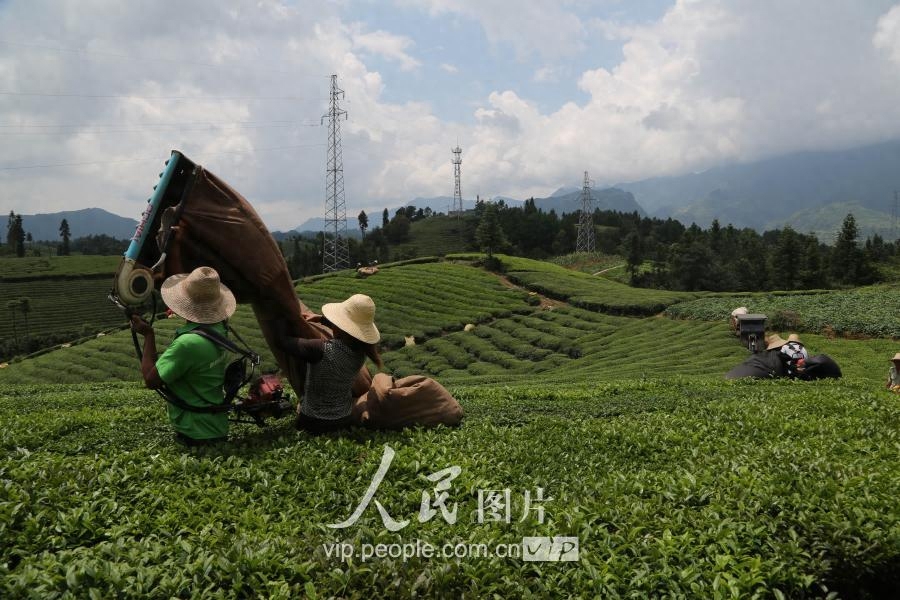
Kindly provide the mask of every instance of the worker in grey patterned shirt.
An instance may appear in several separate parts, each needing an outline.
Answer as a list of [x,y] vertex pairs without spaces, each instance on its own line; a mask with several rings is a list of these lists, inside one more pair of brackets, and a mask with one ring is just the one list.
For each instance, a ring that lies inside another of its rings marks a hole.
[[356,376],[368,356],[380,369],[383,365],[377,347],[380,334],[374,322],[375,303],[368,295],[357,294],[340,303],[328,303],[322,306],[322,313],[334,334],[334,338],[329,340],[297,338],[285,335],[283,328],[278,333],[277,343],[283,351],[308,362],[304,396],[301,401],[296,423],[297,428],[315,434],[344,429],[351,425],[352,385]]

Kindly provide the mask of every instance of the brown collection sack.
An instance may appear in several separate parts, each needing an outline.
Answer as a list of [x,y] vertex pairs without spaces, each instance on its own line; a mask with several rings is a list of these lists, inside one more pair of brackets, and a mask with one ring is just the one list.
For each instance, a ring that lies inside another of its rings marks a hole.
[[352,416],[355,423],[379,429],[399,429],[416,426],[433,427],[439,425],[457,426],[463,418],[463,409],[457,400],[438,382],[425,376],[415,375],[396,380],[388,374],[379,373],[374,376],[368,393],[358,397],[353,407]]
[[[167,196],[151,226],[158,229],[157,241],[168,240],[165,259],[155,276],[157,288],[169,275],[190,272],[199,266],[210,266],[218,272],[221,280],[234,294],[238,302],[251,304],[262,333],[280,368],[298,395],[302,395],[305,382],[306,363],[283,353],[276,344],[275,323],[285,320],[289,335],[311,339],[327,339],[333,335],[298,298],[287,266],[279,247],[257,213],[245,198],[221,179],[176,151],[170,160],[182,160],[184,172],[193,172],[187,184],[182,183]],[[162,249],[149,239],[143,246],[137,262],[146,268],[160,260]],[[364,366],[354,383],[354,391],[362,395],[369,387],[371,378]]]

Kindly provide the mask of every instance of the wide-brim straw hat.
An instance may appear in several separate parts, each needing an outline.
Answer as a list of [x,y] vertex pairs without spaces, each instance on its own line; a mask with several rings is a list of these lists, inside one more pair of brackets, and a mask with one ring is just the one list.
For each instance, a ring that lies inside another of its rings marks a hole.
[[802,344],[802,342],[800,339],[798,334],[793,333],[791,334],[790,334],[787,340],[787,342],[796,342]]
[[900,361],[900,353],[896,353],[892,359],[889,360],[893,361]]
[[374,322],[375,306],[374,301],[369,296],[362,294],[356,294],[341,303],[328,303],[322,306],[322,314],[332,323],[351,336],[367,344],[376,344],[380,339],[380,333]]
[[163,283],[160,290],[163,300],[173,312],[189,321],[202,324],[218,323],[230,317],[236,311],[236,300],[232,292],[222,283],[216,270],[210,267],[200,267],[188,274],[179,274],[168,277]]
[[785,345],[788,342],[779,336],[781,335],[774,333],[766,336],[765,341],[767,345],[766,350],[772,350],[778,348]]

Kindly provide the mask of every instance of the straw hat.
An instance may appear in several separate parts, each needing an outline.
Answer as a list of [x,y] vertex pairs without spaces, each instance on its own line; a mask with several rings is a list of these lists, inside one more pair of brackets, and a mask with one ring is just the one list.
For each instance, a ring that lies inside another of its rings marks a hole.
[[332,323],[351,336],[367,344],[377,343],[380,339],[380,334],[374,322],[375,305],[373,300],[368,295],[356,294],[341,303],[328,303],[322,306],[322,314]]
[[787,340],[787,342],[796,342],[802,344],[802,342],[800,339],[798,334],[793,333],[791,334],[790,334]]
[[787,343],[778,333],[773,333],[765,337],[765,341],[767,345],[766,350],[771,350],[779,348]]
[[189,321],[202,324],[211,324],[225,320],[235,312],[236,302],[234,295],[220,280],[218,273],[212,267],[200,267],[188,274],[179,274],[168,277],[161,286],[161,294],[164,301],[172,311]]
[[900,353],[898,353],[891,359],[889,360],[893,361],[900,361]]

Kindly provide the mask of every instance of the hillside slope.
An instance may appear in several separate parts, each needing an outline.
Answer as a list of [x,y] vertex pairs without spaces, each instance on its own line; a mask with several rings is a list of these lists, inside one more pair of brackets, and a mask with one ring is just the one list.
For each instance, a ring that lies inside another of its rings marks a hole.
[[[573,375],[585,382],[677,375],[721,374],[746,357],[746,352],[728,330],[724,317],[713,321],[675,320],[653,316],[665,307],[703,296],[635,288],[547,263],[503,256],[511,278],[523,287],[511,288],[496,275],[462,262],[440,262],[383,267],[377,275],[362,280],[349,271],[300,281],[297,294],[313,309],[356,293],[367,293],[375,299],[386,368],[399,375],[419,373],[458,383],[474,381],[500,383],[533,381],[566,383]],[[0,371],[0,383],[138,381],[137,365],[129,331],[123,331],[8,366]],[[881,379],[884,358],[893,348],[890,338],[854,342],[805,334],[811,349],[833,355],[849,375]],[[249,307],[241,306],[231,323],[264,358],[264,368],[275,367]],[[158,323],[160,347],[169,341],[179,318]],[[556,309],[540,302],[539,293],[556,299]],[[731,306],[727,296],[714,300],[716,306]],[[98,289],[94,303],[105,305],[105,297]],[[405,338],[415,338],[416,346],[404,348]],[[877,293],[860,296],[877,302]],[[455,261],[471,258],[475,255],[457,255]],[[835,297],[838,306],[846,302],[840,294]],[[841,326],[852,335],[853,324]],[[463,331],[467,324],[475,325],[474,330]],[[864,320],[854,327],[869,327]]]
[[[375,297],[388,371],[434,374],[461,403],[466,414],[461,427],[380,431],[356,428],[340,436],[313,436],[295,431],[288,417],[264,427],[233,425],[228,445],[186,450],[173,443],[162,400],[137,382],[138,366],[126,331],[0,368],[0,597],[171,597],[272,598],[491,597],[890,598],[900,586],[900,519],[895,488],[900,475],[900,403],[881,384],[896,343],[888,339],[836,339],[803,334],[809,349],[832,355],[844,368],[845,378],[818,382],[723,380],[722,372],[748,355],[718,316],[713,320],[675,320],[662,316],[618,316],[573,306],[565,298],[592,297],[598,306],[673,306],[689,296],[650,297],[623,286],[522,259],[506,259],[510,268],[561,299],[553,301],[461,261],[387,266],[367,280],[342,272],[299,282],[298,294],[314,308],[359,291]],[[263,349],[251,311],[241,306],[232,323],[253,346]],[[157,323],[162,346],[180,319]],[[404,336],[416,336],[416,346],[404,346]]]

